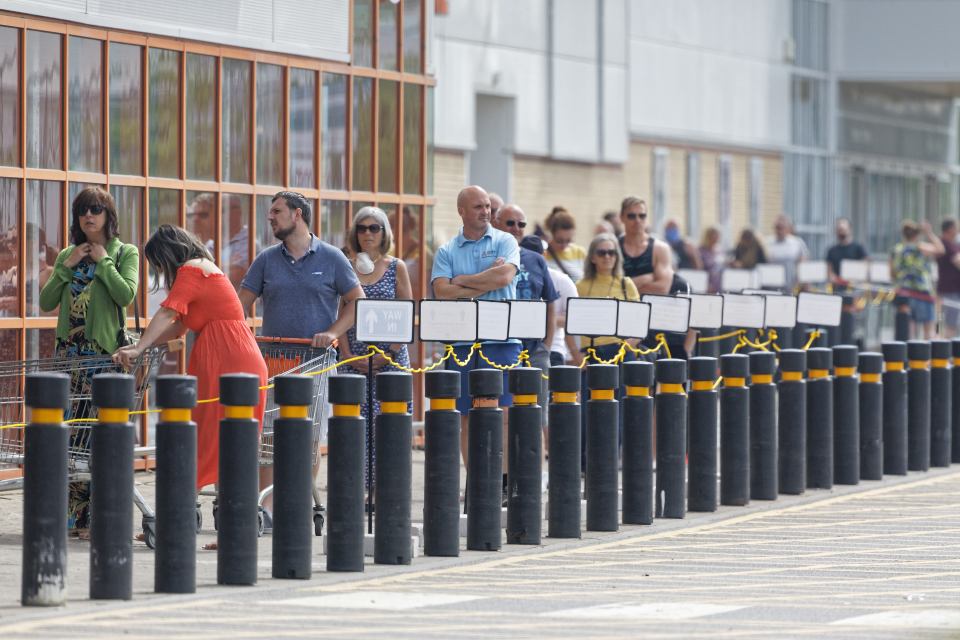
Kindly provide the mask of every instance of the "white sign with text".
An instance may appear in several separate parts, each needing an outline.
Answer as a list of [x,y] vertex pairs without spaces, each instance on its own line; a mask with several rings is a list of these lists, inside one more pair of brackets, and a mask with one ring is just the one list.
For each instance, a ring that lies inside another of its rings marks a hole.
[[477,338],[478,307],[476,301],[470,300],[422,300],[420,304],[420,341],[433,341],[447,343],[465,341],[474,342]]
[[686,296],[691,300],[689,327],[695,329],[719,329],[723,323],[723,297],[719,295],[691,294]]
[[619,300],[618,305],[617,326],[616,335],[622,338],[634,338],[641,339],[646,337],[650,330],[651,305],[644,302],[627,301]]
[[366,298],[357,299],[355,321],[356,339],[361,342],[368,343],[403,343],[408,344],[414,342],[414,314],[415,306],[413,300],[386,300]]
[[801,292],[798,297],[797,314],[797,322],[817,326],[839,326],[841,321],[842,305],[843,296],[805,292]]
[[509,338],[510,304],[506,301],[477,300],[478,310],[477,340],[486,340],[503,341]]
[[723,325],[734,328],[763,328],[765,319],[765,295],[723,294]]
[[688,331],[691,304],[690,299],[686,297],[645,294],[640,300],[651,305],[650,330],[682,333]]
[[541,300],[510,300],[509,338],[541,340],[545,338],[547,329],[547,303]]
[[572,297],[567,300],[566,323],[566,334],[592,337],[617,335],[618,300],[610,298],[594,298]]
[[709,276],[708,271],[691,269],[677,269],[676,273],[689,283],[692,292],[700,294],[706,293],[709,288]]
[[797,264],[797,279],[800,284],[822,284],[829,281],[828,266],[826,261],[803,261]]

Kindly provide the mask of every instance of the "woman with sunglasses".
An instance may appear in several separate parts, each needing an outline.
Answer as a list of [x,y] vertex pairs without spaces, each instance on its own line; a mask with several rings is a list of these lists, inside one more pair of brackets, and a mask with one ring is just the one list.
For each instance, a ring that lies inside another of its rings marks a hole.
[[[366,205],[355,214],[348,236],[349,256],[353,264],[365,296],[372,299],[413,299],[409,275],[405,263],[394,256],[388,255],[393,245],[393,234],[388,218],[382,209]],[[377,354],[371,358],[354,362],[341,368],[340,372],[367,375],[371,370],[375,373],[400,370],[388,364],[384,356]],[[355,327],[347,331],[347,340],[341,342],[343,359],[367,353],[368,345],[357,340]],[[404,367],[409,367],[410,363],[407,346],[403,344],[377,343],[377,347],[389,354],[393,361]],[[365,402],[361,406],[362,415],[367,419],[368,442],[373,444],[372,415],[380,414],[380,404],[374,387],[372,414]],[[375,451],[372,451],[371,464],[375,459]],[[373,478],[369,478],[368,486],[372,487]]]
[[556,206],[545,220],[545,226],[549,236],[545,258],[550,266],[557,268],[568,276],[575,282],[579,281],[584,275],[583,264],[588,255],[586,250],[573,242],[576,226],[575,219],[564,207]]
[[[139,256],[137,246],[120,241],[118,218],[113,197],[101,187],[91,186],[82,190],[72,201],[71,244],[57,256],[53,270],[38,298],[42,311],[51,311],[59,306],[56,334],[56,358],[72,358],[108,356],[117,349],[121,333],[126,325],[126,310],[137,294],[139,273]],[[69,503],[69,523],[78,536],[85,537],[89,524],[89,483],[71,483]],[[89,396],[92,378],[97,371],[86,366],[71,373],[71,387],[74,394]],[[69,418],[88,418],[93,408],[86,402],[76,405]]]

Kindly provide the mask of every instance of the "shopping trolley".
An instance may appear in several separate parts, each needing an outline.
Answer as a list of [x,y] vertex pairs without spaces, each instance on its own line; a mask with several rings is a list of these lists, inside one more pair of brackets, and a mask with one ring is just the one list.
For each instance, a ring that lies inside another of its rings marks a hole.
[[[273,444],[274,422],[279,415],[279,407],[275,402],[273,384],[277,376],[288,374],[308,375],[313,377],[313,400],[308,413],[313,421],[313,469],[319,464],[320,444],[326,437],[327,420],[329,413],[327,399],[328,376],[336,362],[337,354],[335,348],[314,348],[310,339],[262,337],[256,339],[267,366],[268,376],[268,385],[259,455],[259,466],[270,467],[274,461],[274,448]],[[321,536],[324,523],[324,509],[315,481],[312,486],[314,504],[313,519],[316,536]],[[273,484],[261,489],[258,500],[258,533],[262,536],[265,525],[263,502],[273,491]],[[214,527],[218,527],[218,506],[215,499],[213,507]]]
[[[118,366],[111,361],[111,356],[74,356],[6,362],[0,364],[0,471],[16,469],[24,464],[24,423],[27,417],[24,402],[25,375],[33,373],[70,373],[69,407],[65,415],[70,432],[68,447],[68,480],[73,481],[88,481],[90,477],[90,446],[92,430],[97,414],[92,402],[92,379],[97,374],[119,372]],[[135,375],[135,410],[142,406],[144,394],[167,350],[167,345],[146,349],[129,373]],[[143,515],[144,536],[150,542],[153,536],[154,514],[138,489],[134,486],[134,503]],[[23,484],[22,476],[0,480],[0,491],[21,488]],[[146,455],[153,451],[152,447],[136,447],[134,457]]]

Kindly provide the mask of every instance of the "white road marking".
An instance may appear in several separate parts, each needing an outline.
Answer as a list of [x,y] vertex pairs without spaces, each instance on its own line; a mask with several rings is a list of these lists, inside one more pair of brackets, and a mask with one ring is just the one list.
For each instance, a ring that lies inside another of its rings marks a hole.
[[573,618],[604,618],[678,620],[691,619],[735,611],[747,607],[736,605],[723,605],[693,602],[667,602],[636,605],[626,605],[614,604],[602,605],[549,612],[540,615],[552,617]]
[[909,610],[895,610],[869,614],[833,621],[831,625],[856,626],[905,627],[932,629],[960,629],[960,611],[953,609],[911,609]]
[[327,595],[287,599],[269,602],[270,606],[283,605],[330,608],[386,610],[398,611],[459,603],[482,599],[482,596],[426,593],[409,593],[382,591],[353,591],[346,593],[339,593]]

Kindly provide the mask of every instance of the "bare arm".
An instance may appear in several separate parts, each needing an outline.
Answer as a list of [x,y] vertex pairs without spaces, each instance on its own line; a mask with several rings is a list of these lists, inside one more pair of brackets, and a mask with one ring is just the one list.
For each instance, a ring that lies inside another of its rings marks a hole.
[[166,307],[161,307],[152,318],[137,344],[118,349],[113,355],[113,360],[127,368],[131,368],[139,356],[148,348],[153,345],[182,335],[186,331],[176,312]]
[[633,280],[639,293],[668,294],[672,284],[674,273],[671,262],[669,246],[661,241],[655,241],[653,255],[653,273],[634,277]]
[[509,263],[501,263],[493,266],[477,274],[465,275],[456,275],[449,281],[453,284],[486,292],[502,288],[510,284],[513,280],[517,273],[517,267]]
[[238,295],[243,311],[245,317],[252,317],[252,307],[257,298],[257,296],[250,290],[242,286],[238,290]]
[[566,333],[565,340],[568,350],[571,355],[571,363],[579,364],[581,358],[580,355],[580,346],[576,337]]
[[432,284],[436,297],[440,299],[451,300],[465,298],[474,298],[484,293],[483,291],[464,286],[457,285],[452,283],[451,279],[441,277],[434,280]]
[[365,297],[362,287],[359,284],[341,297],[341,309],[335,322],[325,331],[317,333],[313,338],[313,347],[326,347],[331,345],[333,341],[344,335],[354,324],[355,320],[355,300]]

